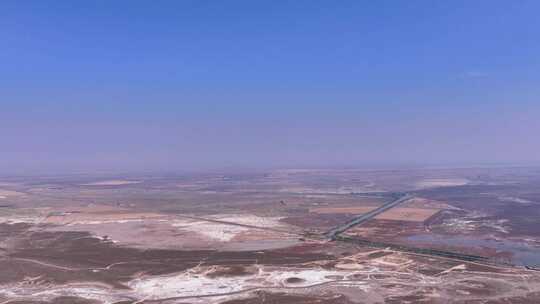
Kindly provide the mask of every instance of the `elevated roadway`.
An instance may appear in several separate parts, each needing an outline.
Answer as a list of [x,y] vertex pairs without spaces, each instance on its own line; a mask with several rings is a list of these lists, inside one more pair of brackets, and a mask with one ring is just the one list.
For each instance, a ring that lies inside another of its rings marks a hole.
[[337,236],[351,228],[360,225],[365,222],[386,211],[414,197],[410,194],[404,193],[406,194],[401,194],[395,199],[377,208],[366,213],[361,214],[349,221],[339,226],[334,228],[326,233],[326,236],[330,239],[335,240]]

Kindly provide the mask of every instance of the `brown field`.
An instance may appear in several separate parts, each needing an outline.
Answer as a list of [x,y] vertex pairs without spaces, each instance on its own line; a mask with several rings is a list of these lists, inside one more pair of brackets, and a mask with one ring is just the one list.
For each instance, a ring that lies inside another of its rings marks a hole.
[[[375,219],[384,220],[406,221],[421,222],[425,221],[440,211],[440,209],[407,208],[393,208],[375,217]],[[310,209],[310,212],[321,214],[363,214],[375,209],[375,207],[323,207],[319,208],[314,208]]]

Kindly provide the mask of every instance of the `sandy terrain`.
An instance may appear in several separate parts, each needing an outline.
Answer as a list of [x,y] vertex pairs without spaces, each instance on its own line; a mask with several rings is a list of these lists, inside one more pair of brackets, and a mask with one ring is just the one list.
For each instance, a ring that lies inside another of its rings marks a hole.
[[58,225],[67,224],[72,225],[81,224],[85,224],[89,225],[93,224],[116,223],[123,223],[129,221],[150,219],[157,218],[165,218],[166,216],[161,214],[153,213],[67,213],[59,215],[52,215],[47,217],[44,222],[52,224],[60,224]]
[[466,179],[456,178],[441,178],[439,179],[427,179],[420,181],[416,183],[416,188],[418,189],[422,189],[438,187],[460,186],[468,184],[470,181]]
[[71,206],[67,206],[62,208],[58,208],[57,211],[61,212],[72,213],[85,213],[90,214],[94,213],[117,212],[125,212],[129,210],[129,209],[119,207],[115,206],[105,205],[93,204],[89,204],[85,206],[77,206],[75,207]]
[[9,190],[0,189],[0,199],[5,199],[11,197],[17,197],[24,196],[25,194],[20,192]]
[[236,223],[239,224],[255,226],[259,227],[274,228],[278,228],[280,227],[285,228],[288,226],[280,222],[283,217],[265,217],[257,216],[249,214],[230,214],[228,215],[224,215],[208,216],[210,218],[223,221]]
[[414,197],[402,205],[402,207],[412,208],[431,209],[438,209],[442,210],[450,209],[454,209],[456,208],[442,201],[439,201],[422,198],[418,197]]
[[[305,287],[332,281],[339,277],[343,279],[347,276],[353,273],[346,270],[327,270],[319,268],[296,269],[294,268],[279,268],[258,266],[255,271],[246,275],[235,276],[209,277],[204,274],[210,270],[209,268],[203,267],[172,276],[142,278],[131,281],[128,284],[134,291],[142,297],[150,299],[157,299],[165,297],[192,296],[200,295],[202,290],[206,295],[229,293],[259,287]],[[154,295],[160,295],[158,298]]]
[[[22,208],[18,209],[6,208],[0,208],[0,223],[31,223],[36,224],[42,222],[45,217],[50,210],[46,208]],[[0,229],[0,233],[2,232]]]
[[190,219],[188,218],[176,219],[171,222],[172,226],[178,229],[180,233],[193,236],[196,239],[203,240],[203,242],[212,248],[235,251],[271,249],[282,248],[294,245],[298,243],[298,236],[288,232],[294,232],[296,229],[279,221],[280,217],[260,217],[253,215],[246,214],[242,215],[239,214],[235,215],[213,216],[206,217],[209,221],[202,219]]
[[118,245],[144,249],[150,248],[163,249],[213,249],[214,241],[198,237],[198,234],[183,232],[171,226],[171,221],[164,219],[134,219],[130,220],[102,221],[90,221],[78,223],[72,223],[68,225],[49,227],[46,231],[70,231],[89,232],[93,235],[100,238],[107,236],[107,239]]
[[172,224],[172,226],[180,230],[185,231],[192,233],[201,235],[202,237],[221,242],[226,242],[231,240],[237,235],[241,233],[249,230],[249,228],[240,226],[230,225],[221,224],[212,222],[192,220],[175,220]]
[[100,181],[88,183],[80,184],[83,186],[116,186],[123,185],[136,184],[141,183],[141,181],[129,180],[103,180],[105,181]]
[[112,241],[121,245],[127,245],[140,248],[187,249],[215,249],[235,251],[257,250],[283,248],[297,244],[299,236],[291,233],[297,229],[279,221],[280,217],[261,217],[247,214],[221,215],[207,216],[208,220],[202,218],[180,217],[154,213],[128,212],[121,212],[117,211],[110,213],[100,212],[78,213],[70,213],[49,216],[42,222],[57,225],[46,228],[50,231],[88,231],[99,237],[105,236]]
[[[422,222],[426,220],[441,210],[437,209],[409,208],[393,208],[375,217],[374,219],[388,220],[405,221]],[[375,207],[323,207],[319,208],[313,208],[309,211],[320,214],[363,214],[375,209]]]
[[[0,192],[5,198],[0,205],[0,270],[0,303],[56,304],[187,303],[244,304],[269,303],[373,304],[422,303],[540,303],[540,272],[522,267],[539,265],[540,211],[535,204],[540,201],[540,173],[539,169],[511,171],[457,170],[395,170],[375,171],[331,170],[268,172],[236,172],[154,177],[128,175],[114,179],[109,176],[46,177],[27,179],[10,178],[17,184],[0,186],[1,190],[25,193],[17,197],[11,192]],[[323,233],[390,200],[398,193],[411,193],[415,198],[347,231],[343,236],[360,238],[371,243],[342,239],[332,241]],[[426,249],[439,249],[458,254],[450,257]],[[462,254],[482,255],[474,263]],[[358,193],[382,188],[384,193],[372,194]],[[528,261],[514,267],[508,264],[514,261]],[[185,298],[161,300],[168,296]],[[84,187],[80,183],[95,181]],[[406,247],[415,253],[404,253]]]

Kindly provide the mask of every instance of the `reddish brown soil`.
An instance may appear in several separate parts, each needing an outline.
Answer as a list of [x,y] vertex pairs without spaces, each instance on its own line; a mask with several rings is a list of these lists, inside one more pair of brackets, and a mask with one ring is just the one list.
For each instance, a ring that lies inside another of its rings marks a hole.
[[351,229],[346,233],[348,234],[375,241],[388,242],[398,242],[401,238],[424,232],[425,228],[423,224],[419,222],[410,222],[386,220],[374,219],[376,220],[371,220],[364,223],[360,226]]
[[303,282],[304,280],[300,278],[295,277],[291,277],[286,279],[286,282],[290,284],[295,284]]
[[[393,208],[383,213],[376,216],[375,219],[385,220],[404,221],[423,222],[433,216],[440,211],[439,209],[417,208],[405,207]],[[378,208],[375,206],[356,206],[352,207],[319,207],[310,209],[310,213],[325,214],[352,214],[354,215],[363,214]]]
[[312,261],[335,260],[334,256],[321,252],[316,252],[315,247],[308,246],[281,250],[236,252],[160,250],[153,249],[145,250],[117,246],[109,242],[104,242],[92,237],[87,233],[81,232],[38,232],[17,237],[17,247],[9,250],[6,258],[0,261],[0,268],[10,270],[0,272],[0,283],[4,283],[21,281],[26,277],[35,277],[45,274],[41,280],[48,283],[61,284],[76,282],[92,281],[105,283],[118,288],[127,288],[122,283],[129,280],[137,273],[144,273],[150,275],[157,275],[178,272],[197,266],[203,260],[205,265],[221,265],[229,268],[222,275],[240,275],[244,266],[255,264],[272,265],[297,265]]
[[22,233],[24,232],[31,227],[31,225],[24,223],[8,224],[4,223],[0,223],[0,241],[3,241],[9,238]]
[[378,252],[370,253],[367,257],[367,258],[372,259],[374,259],[386,256],[387,255],[392,254],[391,252],[379,251]]
[[352,219],[356,215],[350,214],[327,214],[307,213],[307,214],[285,218],[281,220],[286,223],[307,229],[312,229],[321,231],[325,231],[344,223]]
[[481,272],[500,272],[500,270],[498,268],[492,267],[486,265],[474,264],[470,263],[472,264],[467,264],[467,269],[468,271]]
[[419,292],[414,294],[408,295],[397,296],[393,296],[386,298],[384,303],[387,304],[394,304],[413,303],[432,304],[436,304],[440,303],[440,301],[433,299],[431,299],[427,296],[421,292]]
[[243,276],[252,274],[252,272],[248,271],[245,267],[241,266],[228,266],[230,267],[224,266],[226,267],[222,266],[220,268],[216,269],[213,271],[206,274],[206,276],[210,277],[211,278],[222,277],[226,277]]
[[540,293],[536,292],[538,293],[529,293],[528,295],[524,296],[515,297],[503,298],[495,300],[491,300],[483,302],[479,302],[479,303],[492,304],[536,304],[540,303]]
[[64,296],[62,297],[58,297],[54,299],[51,301],[45,302],[47,301],[11,301],[8,303],[13,304],[100,304],[100,302],[98,301],[81,298],[77,297]]
[[221,304],[259,304],[263,303],[268,304],[332,304],[353,304],[349,299],[342,295],[335,296],[329,297],[316,297],[312,296],[296,295],[280,293],[274,293],[260,292],[254,297],[243,299],[234,300],[222,302]]

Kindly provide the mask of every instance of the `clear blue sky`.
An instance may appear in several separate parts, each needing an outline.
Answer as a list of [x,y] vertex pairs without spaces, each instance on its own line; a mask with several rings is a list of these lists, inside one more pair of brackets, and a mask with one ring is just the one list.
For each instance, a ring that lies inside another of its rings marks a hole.
[[455,164],[540,162],[540,1],[199,1],[5,1],[0,1],[0,171],[21,172],[96,170],[175,170],[221,167],[248,167],[365,166],[385,164]]

